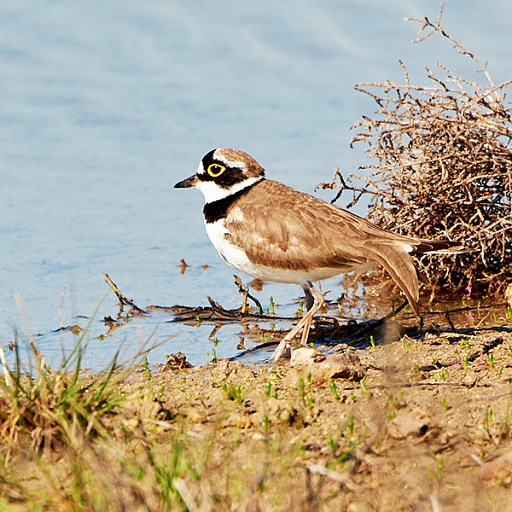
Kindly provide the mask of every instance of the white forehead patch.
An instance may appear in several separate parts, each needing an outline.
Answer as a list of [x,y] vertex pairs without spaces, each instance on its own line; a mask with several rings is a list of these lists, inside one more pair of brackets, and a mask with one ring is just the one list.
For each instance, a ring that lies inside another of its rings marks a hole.
[[206,172],[203,166],[203,164],[201,160],[197,169],[196,174],[201,175],[205,174]]

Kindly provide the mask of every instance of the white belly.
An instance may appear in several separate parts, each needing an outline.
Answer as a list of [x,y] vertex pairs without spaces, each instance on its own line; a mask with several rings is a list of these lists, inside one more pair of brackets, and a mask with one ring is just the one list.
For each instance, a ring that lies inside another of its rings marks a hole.
[[248,258],[243,250],[238,247],[231,244],[225,236],[228,232],[222,220],[212,223],[206,224],[207,234],[222,258],[230,265],[239,270],[251,276],[259,279],[263,281],[269,281],[283,283],[304,285],[308,282],[314,282],[329,278],[348,271],[357,270],[366,270],[373,265],[363,265],[361,269],[349,268],[351,269],[333,268],[315,268],[308,271],[300,270],[293,270],[274,268],[252,263]]

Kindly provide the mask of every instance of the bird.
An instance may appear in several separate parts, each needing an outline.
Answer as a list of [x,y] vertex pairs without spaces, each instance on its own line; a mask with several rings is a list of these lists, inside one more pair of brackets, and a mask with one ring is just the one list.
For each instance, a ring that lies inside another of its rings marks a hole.
[[266,179],[264,168],[249,154],[235,149],[219,148],[210,151],[203,157],[195,174],[175,184],[175,188],[196,188],[204,194],[203,216],[208,236],[224,261],[238,270],[260,280],[299,285],[305,292],[307,312],[283,339],[273,353],[271,360],[276,363],[289,350],[291,341],[302,331],[301,341],[305,346],[314,315],[325,305],[324,296],[312,283],[341,274],[357,271],[365,271],[381,264],[404,294],[415,315],[419,318],[419,274],[411,258],[413,254],[451,252],[458,250],[451,241],[418,239],[385,230],[346,210],[277,181]]

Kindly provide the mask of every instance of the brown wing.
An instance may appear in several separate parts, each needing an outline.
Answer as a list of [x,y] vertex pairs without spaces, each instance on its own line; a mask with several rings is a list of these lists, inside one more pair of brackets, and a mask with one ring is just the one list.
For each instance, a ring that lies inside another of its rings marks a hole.
[[243,247],[248,257],[253,263],[274,266],[291,270],[306,270],[312,268],[339,268],[341,273],[370,262],[377,262],[383,266],[406,295],[413,308],[417,312],[418,282],[416,269],[404,246],[414,247],[416,240],[382,230],[357,216],[314,197],[271,180],[263,180],[254,186],[243,196],[244,200],[235,204],[228,212],[226,227],[231,234],[230,242]]

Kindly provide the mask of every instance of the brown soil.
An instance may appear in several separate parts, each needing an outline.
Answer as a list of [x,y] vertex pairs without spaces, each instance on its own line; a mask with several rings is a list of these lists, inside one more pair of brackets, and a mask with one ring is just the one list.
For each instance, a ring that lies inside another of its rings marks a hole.
[[[365,349],[353,349],[342,343],[303,363],[252,368],[237,362],[220,361],[210,367],[182,369],[167,367],[152,376],[151,408],[137,402],[129,405],[147,428],[156,429],[164,453],[166,443],[176,445],[176,436],[183,436],[190,467],[182,469],[178,489],[189,510],[264,510],[435,511],[512,510],[512,495],[509,488],[512,474],[512,453],[511,438],[512,322],[503,305],[494,311],[476,312],[452,318],[456,330],[451,329],[444,318],[428,317],[433,327],[416,338],[406,335],[398,340],[386,341],[386,336]],[[141,380],[129,385],[137,388],[148,376],[141,373]]]

